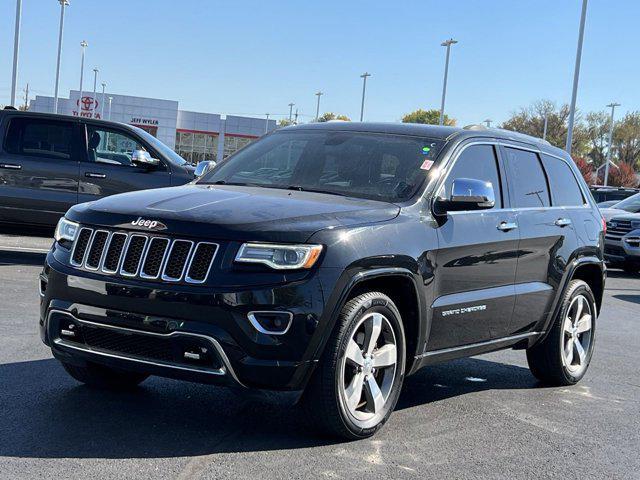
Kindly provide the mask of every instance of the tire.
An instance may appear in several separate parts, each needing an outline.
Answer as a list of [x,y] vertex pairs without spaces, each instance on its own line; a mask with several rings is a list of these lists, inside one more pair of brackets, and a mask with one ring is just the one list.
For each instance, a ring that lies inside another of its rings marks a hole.
[[[571,280],[563,297],[559,312],[552,325],[551,330],[545,339],[527,350],[527,359],[530,370],[534,376],[544,383],[553,386],[564,386],[576,384],[583,377],[587,370],[592,356],[595,343],[596,318],[597,314],[595,298],[588,284],[581,280]],[[580,302],[583,308],[578,311]],[[590,315],[589,320],[584,315]]]
[[349,300],[342,309],[336,326],[303,397],[303,405],[310,419],[325,433],[352,440],[369,437],[376,433],[388,419],[396,405],[404,378],[406,352],[404,329],[399,311],[391,299],[381,292],[368,292]]
[[149,375],[112,369],[104,366],[90,363],[83,367],[62,362],[62,364],[67,373],[76,380],[91,387],[102,389],[117,390],[128,390],[134,388],[146,379]]

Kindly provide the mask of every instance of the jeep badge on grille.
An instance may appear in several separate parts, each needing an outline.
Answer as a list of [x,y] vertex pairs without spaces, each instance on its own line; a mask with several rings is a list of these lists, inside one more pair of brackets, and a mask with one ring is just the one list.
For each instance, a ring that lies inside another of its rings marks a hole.
[[145,219],[139,216],[137,219],[131,222],[131,225],[145,228],[151,230],[164,230],[167,228],[165,224],[156,220]]

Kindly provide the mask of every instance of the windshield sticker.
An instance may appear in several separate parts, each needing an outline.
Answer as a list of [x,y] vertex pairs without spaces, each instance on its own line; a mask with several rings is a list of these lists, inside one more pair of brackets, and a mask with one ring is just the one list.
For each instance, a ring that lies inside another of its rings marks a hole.
[[422,149],[422,153],[426,155],[428,155],[431,149],[429,146],[424,146]]
[[420,168],[420,169],[428,171],[429,170],[430,170],[434,163],[432,160],[425,160],[422,164]]

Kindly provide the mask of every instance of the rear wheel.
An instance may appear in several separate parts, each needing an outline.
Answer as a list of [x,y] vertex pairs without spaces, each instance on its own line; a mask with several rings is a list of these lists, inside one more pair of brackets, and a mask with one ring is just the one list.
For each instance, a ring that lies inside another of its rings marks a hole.
[[341,312],[338,325],[326,348],[324,355],[305,393],[304,402],[310,415],[322,429],[331,434],[351,439],[365,438],[374,434],[388,419],[396,404],[404,377],[405,353],[405,339],[399,311],[390,298],[380,292],[370,292],[355,297],[345,305]]
[[596,307],[595,299],[591,290],[587,283],[581,280],[571,281],[563,298],[563,303],[547,337],[540,343],[527,350],[527,359],[531,372],[540,380],[551,385],[571,385],[577,383],[585,374],[592,356],[595,340]]
[[90,363],[83,367],[70,364],[63,362],[63,366],[69,375],[78,381],[92,387],[104,389],[117,390],[123,390],[132,389],[146,379],[148,375],[138,373],[112,369],[101,365]]

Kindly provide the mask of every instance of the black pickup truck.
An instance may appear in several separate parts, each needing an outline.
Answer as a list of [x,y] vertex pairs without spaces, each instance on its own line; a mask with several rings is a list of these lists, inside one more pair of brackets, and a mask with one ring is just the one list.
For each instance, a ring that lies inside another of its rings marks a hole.
[[73,205],[114,194],[137,190],[182,185],[194,179],[194,168],[162,142],[141,129],[125,124],[60,115],[25,112],[9,109],[0,110],[0,223],[45,226],[55,226],[60,217]]

